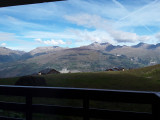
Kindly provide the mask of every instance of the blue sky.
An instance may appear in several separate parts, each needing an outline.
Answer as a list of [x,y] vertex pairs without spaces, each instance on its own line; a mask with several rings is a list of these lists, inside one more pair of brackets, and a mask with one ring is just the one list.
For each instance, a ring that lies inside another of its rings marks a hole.
[[108,42],[115,45],[133,45],[142,42],[155,44],[160,42],[160,0],[67,0],[67,1],[44,3],[31,5],[19,6],[0,8],[0,45],[11,49],[29,51],[37,47],[44,46],[50,46],[73,47],[77,47],[90,44],[90,43],[97,42],[103,43]]

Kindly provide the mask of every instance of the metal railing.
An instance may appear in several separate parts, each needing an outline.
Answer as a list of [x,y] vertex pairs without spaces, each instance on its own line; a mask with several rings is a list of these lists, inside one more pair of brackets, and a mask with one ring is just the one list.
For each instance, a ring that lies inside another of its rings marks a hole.
[[[44,87],[22,86],[18,86],[0,85],[0,95],[22,96],[26,98],[26,102],[24,103],[17,103],[1,101],[0,104],[0,109],[16,111],[20,112],[24,112],[26,117],[25,119],[28,120],[32,120],[32,114],[35,113],[51,114],[56,115],[63,115],[76,116],[83,117],[83,120],[89,120],[89,118],[96,118],[105,119],[116,120],[122,118],[120,119],[127,120],[160,120],[160,97],[158,92],[154,92],[134,91],[119,90],[97,89],[75,88],[53,87]],[[119,111],[108,110],[106,109],[90,108],[89,102],[92,100],[98,101],[119,102],[126,103],[147,104],[151,104],[152,106],[152,113],[139,112]],[[32,102],[32,98],[34,97],[50,98],[69,99],[77,99],[82,100],[83,104],[83,107],[63,106],[53,105],[37,104],[33,104]],[[10,118],[3,116],[5,117],[0,117],[0,119],[7,120],[21,120],[23,119],[14,118]]]

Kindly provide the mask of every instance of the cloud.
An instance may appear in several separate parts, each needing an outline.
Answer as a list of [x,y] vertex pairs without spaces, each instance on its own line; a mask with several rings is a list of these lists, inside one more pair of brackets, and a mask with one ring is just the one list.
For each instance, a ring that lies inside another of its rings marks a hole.
[[6,19],[8,21],[7,24],[9,24],[15,27],[16,25],[16,28],[28,28],[32,29],[30,28],[35,29],[41,29],[39,28],[44,29],[45,27],[45,26],[41,24],[38,24],[33,22],[29,22],[25,20],[20,19],[10,16],[6,16],[5,20]]
[[[16,41],[17,43],[21,43],[22,47],[27,44],[21,42],[17,42],[19,40],[27,40],[31,41],[36,39],[37,42],[33,41],[34,46],[42,44],[45,45],[68,45],[68,41],[73,44],[80,45],[87,44],[91,42],[109,42],[113,44],[127,44],[141,42],[145,42],[150,41],[154,35],[154,40],[160,39],[157,33],[155,36],[155,31],[153,27],[157,28],[157,32],[159,30],[160,24],[159,25],[160,19],[159,14],[160,8],[160,4],[159,0],[136,0],[132,1],[110,0],[111,1],[103,0],[67,0],[69,1],[40,4],[23,6],[3,8],[0,11],[1,16],[0,21],[0,28],[5,31],[10,31],[7,33],[0,33],[0,40],[9,45],[8,42],[3,41]],[[145,34],[144,29],[150,32],[150,35]],[[8,33],[13,30],[16,33]],[[144,26],[143,30],[139,30],[143,28]],[[30,45],[29,43],[26,45]]]
[[[160,2],[157,0],[151,1],[153,0],[143,1],[144,0],[138,1],[138,0],[134,2],[135,1],[127,2],[123,1],[113,0],[109,2],[104,1],[96,2],[87,1],[81,0],[81,3],[79,0],[77,2],[73,2],[78,6],[78,2],[79,3],[81,10],[87,10],[82,12],[77,13],[74,15],[69,14],[68,16],[65,16],[65,18],[73,23],[77,23],[77,25],[86,25],[86,27],[90,27],[86,21],[86,19],[89,19],[89,15],[93,16],[91,17],[93,18],[87,21],[92,23],[89,24],[92,24],[95,28],[95,22],[96,24],[96,29],[98,26],[97,20],[102,22],[103,24],[106,23],[110,24],[107,26],[113,27],[117,29],[124,29],[131,30],[135,29],[132,27],[137,27],[141,26],[142,27],[151,34],[155,33],[154,32],[152,29],[153,26],[158,27],[160,26],[159,22],[160,22],[159,12],[160,10]],[[106,18],[104,23],[104,19],[103,19],[100,19],[102,18]],[[101,18],[99,18],[97,17],[100,16]],[[102,24],[101,27],[103,27]],[[132,31],[127,31],[130,32]],[[86,7],[87,5],[87,9]],[[93,23],[94,21],[94,25]]]
[[67,15],[66,14],[65,19],[69,21],[78,25],[84,26],[90,28],[107,29],[111,28],[111,25],[114,23],[111,23],[111,21],[104,19],[101,17],[97,15],[83,14],[77,14],[75,15],[69,15],[71,16]]
[[42,43],[44,42],[39,38],[34,40],[37,42]]
[[[83,14],[78,14],[80,15],[66,16],[65,18],[75,24],[90,28],[92,28],[96,29],[96,32],[88,32],[88,34],[85,30],[85,32],[81,32],[81,34],[77,32],[78,34],[76,35],[80,36],[80,39],[85,38],[85,40],[91,40],[99,42],[106,41],[111,41],[113,43],[119,42],[120,43],[135,43],[144,41],[144,42],[149,40],[150,38],[150,36],[145,35],[141,35],[141,36],[136,34],[136,33],[129,32],[125,32],[121,30],[117,30],[117,29],[113,27],[113,23],[99,16],[95,15]],[[76,31],[75,32],[76,34]],[[97,32],[98,31],[100,32]]]
[[15,42],[17,44],[28,45],[33,44],[33,42],[28,40],[29,41],[24,40],[24,37],[23,36],[19,36],[15,33],[14,33],[0,32],[0,41],[5,43],[7,43],[5,44],[10,43],[15,45]]
[[[102,0],[98,2],[96,1],[89,1],[79,0],[73,1],[73,0],[70,2],[74,2],[71,5],[80,9],[81,11],[82,12],[73,13],[72,11],[72,14],[82,14],[85,13],[87,14],[100,16],[109,19],[107,20],[112,20],[115,24],[115,26],[120,27],[126,27],[141,26],[148,25],[146,26],[152,25],[156,26],[157,22],[158,20],[159,22],[160,1],[158,0],[152,0],[146,1],[148,0],[143,1],[145,0],[130,1],[128,2],[116,0],[108,1]],[[81,19],[86,16],[81,16],[83,17],[78,19]],[[70,16],[71,14],[67,14]]]
[[58,39],[72,39],[75,37],[73,35],[66,30],[67,31],[62,32],[58,32],[58,33],[53,32],[39,31],[32,31],[22,34],[27,38],[31,38],[35,39],[39,38],[44,39],[53,39],[51,38]]
[[110,31],[110,33],[114,40],[116,40],[116,41],[121,43],[121,42],[125,43],[129,42],[129,43],[144,42],[150,40],[150,36],[140,36],[135,33],[126,32],[114,30],[115,31]]
[[[69,45],[76,46],[85,45],[89,44],[93,42],[109,42],[114,44],[115,43],[114,41],[107,32],[102,30],[98,30],[90,31],[86,29],[86,30],[73,29],[69,28],[71,29],[66,29],[65,32],[57,33],[52,32],[38,31],[33,31],[25,34],[26,37],[28,38],[32,38],[39,43],[45,44],[48,45],[46,44],[59,45],[57,44],[62,45],[66,44]],[[45,40],[47,41],[41,40],[43,39],[52,39],[50,40]],[[51,41],[54,38],[54,42],[53,40],[51,44]],[[66,41],[64,43],[63,39],[64,40]],[[63,40],[61,40],[62,38]]]
[[109,42],[114,44],[115,42],[113,39],[106,31],[98,30],[91,31],[85,30],[71,29],[70,31],[74,36],[75,34],[75,38],[76,42],[87,42],[85,43],[90,42],[90,43],[95,42],[101,42],[99,43],[104,42]]
[[22,46],[7,46],[7,48],[14,50],[18,50],[28,52],[31,50],[35,49],[35,47],[31,46],[26,47]]
[[155,37],[159,43],[160,41],[160,32],[156,34],[155,33]]
[[[49,3],[35,4],[26,5],[22,6],[10,7],[1,8],[1,10],[0,11],[2,16],[3,14],[8,15],[5,13],[10,13],[11,15],[15,15],[16,17],[23,16],[23,18],[28,19],[28,18],[34,20],[41,20],[52,19],[58,16],[60,16],[65,13],[67,9],[63,6],[63,5],[63,2],[60,2],[57,4],[57,3],[53,2],[54,3],[50,2]],[[62,3],[61,5],[58,5],[60,3]]]
[[16,35],[13,33],[0,32],[0,41],[11,41],[16,40]]
[[50,45],[62,45],[67,44],[62,40],[53,40],[55,39],[48,40],[44,40],[44,41],[38,38],[39,39],[35,39],[35,41],[36,41],[43,44]]
[[121,27],[126,27],[141,26],[159,26],[160,19],[159,15],[160,7],[160,2],[157,0],[153,0],[155,1],[151,1],[146,5],[139,7],[141,8],[135,9],[136,10],[130,12],[125,16],[120,18],[117,22],[116,26]]
[[81,30],[73,29],[71,30],[72,34],[73,34],[77,37],[76,40],[78,42],[82,42],[86,41],[93,42],[100,42],[98,43],[108,42],[112,44],[123,43],[133,43],[142,42],[149,41],[151,38],[151,36],[140,36],[134,33],[125,32],[116,30],[107,32],[108,31],[102,30],[89,31],[85,30],[83,31]]
[[42,41],[45,43],[43,44],[52,45],[61,45],[66,43],[61,40],[52,40],[54,39],[50,40]]
[[72,11],[70,11],[68,15],[72,14],[83,13],[93,14],[102,16],[112,19],[119,19],[121,17],[126,16],[124,15],[128,14],[128,10],[127,12],[125,9],[118,5],[114,5],[116,4],[110,0],[109,1],[107,0],[97,0],[99,1],[93,0],[69,0],[68,2]]
[[114,3],[121,8],[125,10],[127,9],[121,4],[121,3],[116,0],[112,0],[113,2]]
[[22,18],[24,17],[18,18],[7,15],[2,15],[4,16],[0,18],[0,26],[2,26],[2,30],[6,31],[10,30],[8,31],[13,31],[17,33],[23,34],[23,32],[33,30],[31,31],[36,30],[41,30],[39,29],[44,30],[50,30],[52,29],[53,31],[52,25],[47,25],[43,24],[38,21],[33,21]]
[[6,46],[7,44],[5,43],[1,43],[0,45],[2,46]]

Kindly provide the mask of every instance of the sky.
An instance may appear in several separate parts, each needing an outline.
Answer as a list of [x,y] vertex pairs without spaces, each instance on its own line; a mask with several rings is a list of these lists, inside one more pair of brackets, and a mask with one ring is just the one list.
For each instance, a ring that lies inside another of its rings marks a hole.
[[69,48],[82,46],[90,44],[94,42],[104,43],[108,42],[114,45],[134,45],[142,42],[150,44],[156,44],[160,42],[160,0],[68,0],[66,1],[54,2],[26,5],[7,7],[0,8],[0,47],[6,47],[11,49],[18,50],[29,51],[37,47],[48,46],[52,46],[69,47]]

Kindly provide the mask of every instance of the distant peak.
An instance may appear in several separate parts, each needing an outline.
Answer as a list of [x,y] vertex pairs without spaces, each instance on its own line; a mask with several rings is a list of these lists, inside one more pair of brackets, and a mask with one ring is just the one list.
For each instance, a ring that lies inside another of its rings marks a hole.
[[160,43],[157,43],[156,46],[159,47],[160,45]]
[[107,42],[105,43],[100,43],[100,45],[109,45],[111,44]]
[[59,46],[53,46],[53,48],[59,48]]
[[141,45],[145,45],[147,43],[141,42],[137,44]]
[[38,47],[35,49],[50,49],[57,48],[61,48],[58,46],[46,46],[44,47]]
[[148,44],[141,42],[136,45],[131,46],[135,48],[141,47]]
[[98,42],[95,42],[90,45],[100,44]]
[[0,48],[4,49],[8,49],[8,48],[0,46]]
[[147,43],[139,42],[141,43],[136,44],[141,46]]
[[111,44],[107,42],[103,43],[95,42],[89,45],[109,45]]

